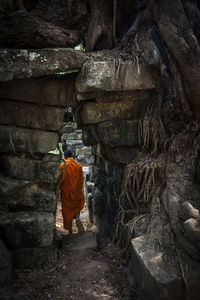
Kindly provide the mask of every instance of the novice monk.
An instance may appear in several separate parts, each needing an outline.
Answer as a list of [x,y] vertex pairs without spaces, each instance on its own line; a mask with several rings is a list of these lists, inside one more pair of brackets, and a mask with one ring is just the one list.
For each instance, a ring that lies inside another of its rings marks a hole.
[[59,175],[60,186],[59,184],[61,199],[62,209],[64,228],[68,230],[71,235],[72,231],[72,222],[75,217],[76,221],[76,224],[78,228],[79,232],[83,232],[84,228],[82,223],[79,218],[80,212],[84,208],[84,204],[83,181],[84,183],[83,176],[82,165],[78,162],[75,161],[72,157],[72,153],[69,149],[64,151],[65,162],[60,165],[60,177]]

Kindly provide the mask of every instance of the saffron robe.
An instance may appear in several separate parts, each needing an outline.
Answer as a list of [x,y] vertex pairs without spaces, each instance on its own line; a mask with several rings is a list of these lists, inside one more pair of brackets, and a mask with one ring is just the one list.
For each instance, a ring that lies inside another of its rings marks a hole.
[[64,228],[69,230],[71,226],[73,218],[75,217],[75,215],[80,213],[84,206],[83,177],[82,165],[78,162],[71,158],[67,158],[64,163],[60,164],[60,174],[59,179],[60,185],[59,185],[61,193],[60,192],[61,198],[62,209]]

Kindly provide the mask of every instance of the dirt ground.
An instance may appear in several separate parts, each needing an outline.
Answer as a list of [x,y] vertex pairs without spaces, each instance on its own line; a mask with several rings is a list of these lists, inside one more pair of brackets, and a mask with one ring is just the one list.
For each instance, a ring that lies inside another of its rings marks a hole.
[[[135,299],[134,294],[134,290],[130,288],[128,283],[126,266],[117,263],[117,250],[109,241],[101,238],[101,247],[94,249],[72,250],[68,247],[64,251],[61,246],[59,259],[54,261],[49,261],[46,265],[39,269],[29,270],[31,269],[19,270],[14,270],[11,282],[0,290],[0,299],[19,300],[30,300],[34,299],[41,300],[79,300],[83,299],[88,300],[107,299],[118,300],[122,299],[126,300]],[[58,206],[56,222],[57,233],[60,244],[62,244],[62,239],[69,233],[62,228],[62,217],[60,204]],[[81,219],[84,225],[85,231],[95,231],[95,227],[90,225],[88,221],[87,206],[81,214]],[[73,231],[76,235],[77,229],[74,224]]]

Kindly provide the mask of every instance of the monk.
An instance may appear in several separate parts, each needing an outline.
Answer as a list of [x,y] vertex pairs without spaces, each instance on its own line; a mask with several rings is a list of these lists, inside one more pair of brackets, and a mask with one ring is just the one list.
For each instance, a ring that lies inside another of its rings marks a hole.
[[75,217],[76,223],[79,232],[83,232],[84,228],[82,223],[79,217],[80,213],[84,206],[83,179],[83,174],[82,167],[81,163],[75,161],[72,157],[72,152],[69,150],[65,150],[64,153],[65,161],[60,166],[60,174],[59,178],[60,186],[59,184],[62,209],[64,229],[69,230],[70,235],[72,232],[72,222]]

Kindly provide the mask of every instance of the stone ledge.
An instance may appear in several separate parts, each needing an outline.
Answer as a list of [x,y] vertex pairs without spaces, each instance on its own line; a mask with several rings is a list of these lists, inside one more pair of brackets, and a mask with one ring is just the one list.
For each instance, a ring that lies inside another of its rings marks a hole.
[[0,48],[0,81],[8,81],[14,78],[39,77],[57,73],[62,72],[66,72],[74,70],[80,70],[87,57],[85,52],[68,48],[57,48],[53,49],[49,48],[39,49],[8,49]]
[[[81,94],[91,92],[120,91],[141,90],[154,89],[155,87],[149,72],[146,69],[144,65],[134,62],[131,60],[119,59],[111,58],[108,60],[103,61],[98,59],[88,60],[83,66],[77,78],[76,87],[77,85],[77,92]],[[78,99],[81,99],[80,95]]]

